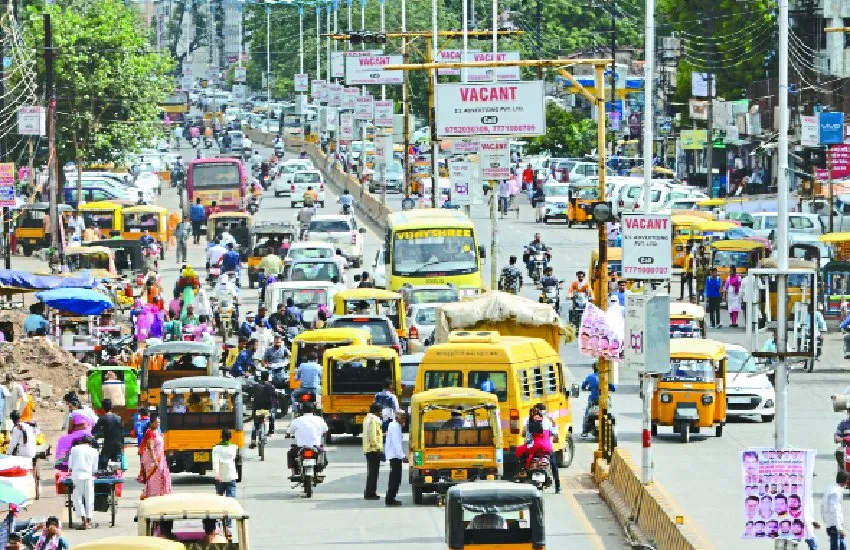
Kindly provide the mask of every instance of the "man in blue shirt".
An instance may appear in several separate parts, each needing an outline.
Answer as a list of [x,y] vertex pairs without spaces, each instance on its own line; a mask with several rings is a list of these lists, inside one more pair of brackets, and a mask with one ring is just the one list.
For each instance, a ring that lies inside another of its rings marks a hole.
[[[600,391],[599,387],[598,368],[595,364],[592,373],[588,375],[582,383],[581,388],[584,391],[589,391],[589,395],[582,425],[582,437],[588,437],[589,433],[587,423],[587,418],[591,407],[598,403]],[[613,392],[616,391],[615,385],[609,383],[609,391]]]
[[296,306],[292,297],[288,297],[286,303],[286,308],[284,314],[285,323],[287,327],[294,326],[303,326],[303,314],[300,308]]
[[711,268],[705,282],[705,295],[711,328],[720,328],[720,308],[722,287],[723,283],[722,279],[718,276],[716,268]]
[[201,203],[201,199],[197,198],[195,203],[190,210],[190,218],[192,226],[194,239],[194,244],[198,244],[200,242],[201,228],[206,217],[205,214],[205,209]]
[[246,315],[246,319],[242,323],[239,328],[238,334],[240,338],[247,340],[251,339],[256,328],[255,323],[255,314],[249,311]]
[[257,339],[250,339],[245,349],[240,352],[236,360],[231,368],[230,373],[233,377],[242,377],[249,373],[254,371],[256,367],[254,361],[254,355],[257,349]]
[[41,304],[34,304],[30,306],[30,314],[25,319],[23,323],[23,330],[27,336],[38,335],[45,335],[49,325],[46,319],[41,314],[43,311]]
[[237,287],[241,286],[239,277],[241,265],[241,261],[239,253],[234,248],[234,244],[230,241],[227,245],[227,251],[220,259],[221,273],[232,272],[236,272],[236,281]]
[[144,248],[150,247],[156,242],[154,237],[150,234],[149,230],[145,229],[143,235],[139,239],[140,244]]
[[300,396],[311,392],[318,396],[321,390],[322,367],[318,362],[318,357],[315,352],[311,352],[306,355],[306,360],[298,366],[296,373],[295,379],[300,382],[300,387],[292,392],[292,402],[298,405]]
[[626,281],[621,280],[617,282],[617,290],[615,294],[619,303],[620,307],[625,307],[625,299],[626,285]]

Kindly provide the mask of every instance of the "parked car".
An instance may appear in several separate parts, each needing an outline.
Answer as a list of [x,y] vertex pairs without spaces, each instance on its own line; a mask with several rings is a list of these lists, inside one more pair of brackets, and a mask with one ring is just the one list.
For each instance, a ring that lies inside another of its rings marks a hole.
[[776,398],[775,390],[768,377],[768,373],[771,369],[760,368],[750,353],[742,346],[730,344],[725,344],[728,360],[726,380],[727,417],[758,416],[765,422],[770,422],[774,419]]
[[363,236],[366,232],[365,228],[358,229],[355,217],[348,215],[318,215],[313,217],[307,231],[306,240],[313,242],[326,242],[342,250],[344,256],[354,268],[359,268],[363,263]]

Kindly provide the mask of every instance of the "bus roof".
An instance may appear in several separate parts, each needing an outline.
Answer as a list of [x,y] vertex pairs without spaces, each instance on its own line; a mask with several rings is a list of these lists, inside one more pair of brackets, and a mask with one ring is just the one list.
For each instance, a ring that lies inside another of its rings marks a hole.
[[428,228],[444,225],[454,227],[474,229],[474,224],[465,214],[458,210],[440,208],[436,209],[429,208],[427,209],[415,209],[392,213],[388,217],[388,225],[390,229],[395,230],[417,229]]
[[189,166],[190,168],[198,164],[222,164],[226,163],[235,164],[242,164],[242,162],[239,158],[231,157],[225,157],[219,158],[211,157],[209,158],[194,159],[190,161]]

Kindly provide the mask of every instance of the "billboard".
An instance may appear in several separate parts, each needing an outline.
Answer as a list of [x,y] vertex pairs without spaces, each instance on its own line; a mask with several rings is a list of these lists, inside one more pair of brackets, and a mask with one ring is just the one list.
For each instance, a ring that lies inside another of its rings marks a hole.
[[403,71],[384,71],[383,66],[403,63],[403,55],[368,55],[366,56],[345,56],[345,77],[347,85],[378,85],[383,84],[394,85],[403,83]]
[[482,140],[479,144],[479,157],[481,169],[481,175],[483,180],[505,180],[510,179],[511,175],[510,170],[510,149],[508,140]]
[[546,125],[544,94],[544,83],[540,81],[523,81],[519,82],[492,84],[450,83],[436,85],[435,102],[437,137],[500,136],[528,136],[545,135]]
[[294,74],[294,92],[308,92],[308,74]]
[[354,117],[356,120],[369,121],[373,119],[374,115],[374,99],[371,97],[365,96],[361,96],[356,98],[354,110]]
[[634,280],[666,280],[671,278],[672,270],[671,252],[672,244],[672,234],[670,216],[658,214],[623,214],[622,219],[622,274],[625,279]]
[[[494,76],[496,81],[519,81],[521,76],[519,67],[515,66],[503,66],[499,67],[491,67],[471,68],[467,69],[467,80],[470,82],[490,82],[494,81]],[[483,63],[497,61],[520,61],[520,51],[508,51],[495,53],[489,52],[477,52],[468,50],[466,60],[470,62]]]
[[[441,63],[457,63],[462,61],[463,55],[463,49],[449,49],[447,50],[439,50],[437,57],[436,62]],[[442,68],[437,70],[438,75],[443,76],[461,76],[461,69]],[[471,50],[467,49],[467,54],[480,52],[478,50]]]
[[381,127],[393,127],[393,100],[379,100],[374,102],[374,125]]
[[820,145],[832,145],[844,143],[844,112],[822,112],[818,114],[819,138]]
[[350,88],[344,88],[342,91],[341,105],[342,109],[347,110],[354,110],[356,102],[356,98],[360,96],[360,89],[355,87]]
[[340,121],[339,140],[354,140],[354,123],[353,114],[349,112],[340,113]]

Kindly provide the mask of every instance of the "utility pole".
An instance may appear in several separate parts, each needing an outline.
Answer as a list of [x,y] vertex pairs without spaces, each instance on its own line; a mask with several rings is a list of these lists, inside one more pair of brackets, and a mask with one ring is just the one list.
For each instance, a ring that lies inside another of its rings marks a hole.
[[270,21],[271,7],[267,3],[265,7],[266,21],[266,82],[267,94],[266,117],[267,118],[266,131],[270,126],[271,122],[271,82],[270,43]]
[[[539,58],[543,57],[542,48],[542,0],[537,0],[536,5],[536,28],[535,30],[536,34],[537,56]],[[537,78],[542,81],[543,78],[543,67],[537,67]]]
[[[4,254],[4,263],[5,269],[11,269],[11,260],[12,250],[10,236],[10,216],[8,207],[3,207],[2,211],[3,221],[3,231],[5,247]],[[5,88],[5,80],[6,76],[5,67],[0,66],[0,106],[4,106]],[[5,135],[0,140],[0,160],[7,161],[7,140]],[[2,41],[0,41],[0,60],[4,58],[5,54]],[[13,15],[8,9],[7,16]]]
[[58,162],[55,145],[55,130],[56,100],[54,84],[54,59],[52,29],[50,14],[46,12],[43,16],[43,22],[45,42],[45,87],[48,104],[48,161],[50,212],[52,244],[60,266],[64,266],[64,246],[62,241],[60,228],[61,224],[58,207]]
[[[714,74],[710,72],[707,73],[708,86],[707,127],[707,150],[706,154],[707,174],[707,194],[710,198],[714,198],[713,187],[713,107],[714,85]],[[708,1],[707,13],[708,37],[713,37],[713,3]],[[713,58],[713,46],[710,42],[709,47],[709,52],[710,58]]]
[[[611,19],[611,71],[610,84],[611,120],[613,120],[616,109],[616,21],[616,0],[612,0]],[[613,155],[616,151],[617,144],[616,135],[612,125],[612,133],[614,134],[611,145],[612,149],[611,154]],[[605,169],[605,163],[604,161],[605,151],[599,151],[599,156],[603,157],[603,161],[600,165],[600,179]],[[601,115],[604,120],[604,107]],[[607,274],[607,272],[602,274],[604,279]],[[604,193],[600,196],[605,197]],[[600,405],[600,414],[602,412]],[[622,119],[619,123],[622,124]]]
[[[432,173],[431,190],[431,208],[438,208],[439,178],[439,144],[436,125],[435,95],[437,79],[437,70],[432,68],[429,72],[429,108],[431,128],[430,127],[431,141]],[[437,0],[432,0],[432,36],[427,61],[429,63],[437,59],[438,53],[438,38],[439,34],[437,12]]]
[[[410,198],[410,183],[411,171],[409,150],[410,146],[409,103],[409,71],[404,71],[403,77],[402,100],[403,125],[404,141],[403,163],[404,169],[404,192],[405,198]],[[401,0],[401,32],[403,33],[402,40],[402,51],[403,61],[405,64],[409,63],[408,43],[408,39],[406,35],[406,0]]]

